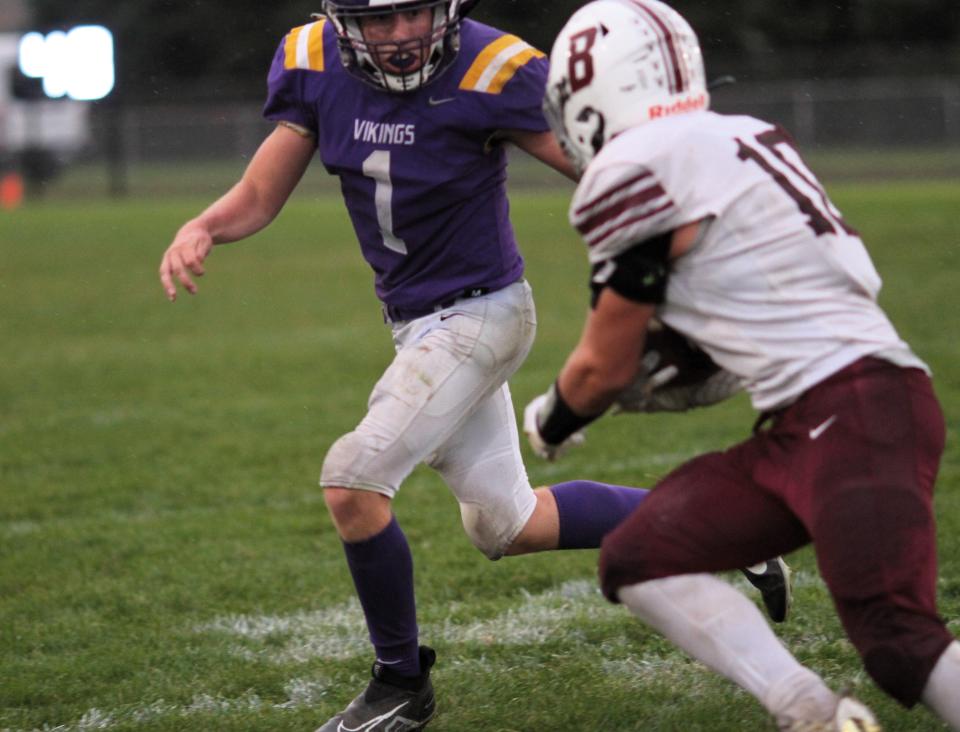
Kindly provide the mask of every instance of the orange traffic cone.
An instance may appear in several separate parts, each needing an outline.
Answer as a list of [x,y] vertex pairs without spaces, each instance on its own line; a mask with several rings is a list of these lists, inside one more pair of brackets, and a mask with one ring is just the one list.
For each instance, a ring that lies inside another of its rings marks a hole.
[[12,210],[17,208],[22,204],[24,196],[24,186],[22,176],[14,172],[4,174],[0,180],[0,208],[7,210]]

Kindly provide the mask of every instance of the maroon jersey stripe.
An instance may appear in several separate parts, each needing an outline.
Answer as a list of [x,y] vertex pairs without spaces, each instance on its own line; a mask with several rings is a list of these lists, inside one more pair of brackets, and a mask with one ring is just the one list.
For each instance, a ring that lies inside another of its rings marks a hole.
[[625,181],[582,206],[574,212],[574,217],[579,217],[590,209],[598,206],[608,199],[614,196],[623,190],[652,175],[650,171],[644,171],[638,175]]
[[588,247],[595,247],[608,239],[615,234],[629,227],[638,222],[649,218],[668,210],[675,206],[671,200],[667,200],[661,206],[644,212],[636,216],[629,218],[592,241],[586,240]]
[[577,224],[576,229],[586,238],[592,232],[631,209],[640,207],[657,198],[665,196],[665,191],[658,182],[650,186],[632,194],[597,212],[592,216]]
[[639,0],[633,0],[634,4],[643,12],[649,16],[652,22],[659,30],[661,35],[660,42],[661,47],[669,74],[672,78],[670,92],[676,94],[686,91],[687,85],[683,72],[675,38],[671,28],[660,16],[657,11]]

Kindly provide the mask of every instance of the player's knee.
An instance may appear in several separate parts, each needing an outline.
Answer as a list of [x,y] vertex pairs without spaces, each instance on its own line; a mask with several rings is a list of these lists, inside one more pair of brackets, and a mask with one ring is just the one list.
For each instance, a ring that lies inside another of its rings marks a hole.
[[906,707],[912,707],[920,700],[930,669],[913,653],[907,652],[897,643],[878,645],[866,652],[863,656],[864,665],[868,673],[883,691]]
[[460,503],[462,522],[467,535],[473,544],[490,560],[498,560],[505,554],[511,542],[513,532],[505,530],[504,522],[498,519],[496,512],[477,504],[469,503]]
[[598,570],[598,574],[601,590],[605,597],[612,602],[619,602],[618,592],[623,587],[629,585],[635,585],[657,577],[645,565],[637,554],[620,546],[621,537],[615,529],[603,539],[601,547]]
[[324,500],[331,515],[339,524],[362,512],[362,493],[356,490],[336,487],[326,487],[324,491]]
[[850,638],[860,654],[866,671],[883,691],[906,707],[912,707],[920,700],[930,673],[946,645],[952,641],[952,636],[938,618],[906,610],[886,602],[861,602],[854,605],[841,599],[838,603],[838,608],[850,633]]

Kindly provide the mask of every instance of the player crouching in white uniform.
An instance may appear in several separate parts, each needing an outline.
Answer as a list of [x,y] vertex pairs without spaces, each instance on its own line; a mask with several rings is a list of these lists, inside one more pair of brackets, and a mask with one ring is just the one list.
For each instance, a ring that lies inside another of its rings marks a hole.
[[650,319],[655,316],[687,337],[743,383],[761,417],[751,438],[727,450],[694,458],[665,477],[638,508],[603,540],[599,573],[604,592],[695,657],[748,690],[773,715],[781,731],[850,732],[881,729],[871,712],[853,699],[839,697],[789,654],[751,603],[714,574],[814,543],[819,567],[847,633],[877,686],[908,708],[921,701],[956,730],[960,730],[960,646],[936,612],[936,543],[931,494],[944,444],[944,421],[925,365],[910,351],[876,302],[880,281],[861,240],[835,208],[782,129],[758,119],[710,113],[700,48],[693,30],[677,12],[657,0],[595,0],[574,13],[554,43],[545,107],[564,150],[583,174],[571,204],[570,219],[589,247],[594,301],[582,337],[547,396],[534,401],[526,424],[535,447],[557,445],[604,412],[635,377]]

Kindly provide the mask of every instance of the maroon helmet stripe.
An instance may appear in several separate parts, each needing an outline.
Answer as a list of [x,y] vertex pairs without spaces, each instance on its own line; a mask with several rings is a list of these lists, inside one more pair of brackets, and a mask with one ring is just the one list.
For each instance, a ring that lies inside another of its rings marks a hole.
[[601,210],[575,226],[582,236],[587,237],[597,229],[620,216],[625,212],[635,208],[640,208],[652,200],[664,196],[665,192],[660,184],[657,183],[640,191],[632,194]]
[[644,171],[638,175],[618,185],[614,188],[608,191],[582,206],[574,212],[574,216],[578,217],[590,209],[595,207],[623,190],[652,175],[649,171]]
[[593,241],[587,241],[588,247],[594,247],[605,241],[618,232],[633,225],[638,222],[651,217],[670,209],[674,206],[673,202],[668,200],[661,206],[629,219],[623,222],[600,237]]
[[655,27],[659,30],[661,46],[671,81],[670,93],[681,93],[687,90],[687,84],[684,77],[674,33],[666,21],[658,15],[658,11],[645,4],[640,0],[631,0],[635,5],[650,18]]

